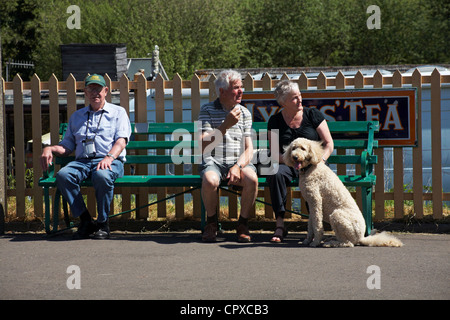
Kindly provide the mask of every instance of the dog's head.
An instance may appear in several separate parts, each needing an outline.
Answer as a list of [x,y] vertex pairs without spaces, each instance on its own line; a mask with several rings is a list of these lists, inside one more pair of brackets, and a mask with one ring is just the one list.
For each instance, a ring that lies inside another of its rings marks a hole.
[[323,152],[322,143],[319,141],[314,141],[303,138],[297,138],[285,149],[285,153],[283,155],[283,159],[285,164],[298,170],[308,167],[310,165],[316,165],[322,161]]

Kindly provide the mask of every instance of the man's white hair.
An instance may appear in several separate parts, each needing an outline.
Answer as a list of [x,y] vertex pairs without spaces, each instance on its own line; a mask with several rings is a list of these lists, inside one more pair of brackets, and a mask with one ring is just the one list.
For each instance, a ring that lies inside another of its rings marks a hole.
[[233,83],[238,80],[241,80],[241,74],[235,70],[229,69],[228,70],[224,70],[220,72],[216,80],[215,81],[215,87],[216,93],[219,98],[220,94],[220,88],[227,90],[230,86]]

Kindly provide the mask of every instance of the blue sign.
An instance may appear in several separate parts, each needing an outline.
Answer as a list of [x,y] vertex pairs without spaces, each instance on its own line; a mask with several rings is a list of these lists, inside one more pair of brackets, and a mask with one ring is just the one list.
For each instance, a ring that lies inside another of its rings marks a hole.
[[[317,108],[323,113],[327,121],[370,121],[375,120],[380,122],[380,129],[376,136],[380,146],[417,146],[417,140],[416,123],[417,119],[416,96],[416,89],[396,89],[388,90],[384,89],[358,90],[302,91],[302,103],[304,107]],[[255,122],[267,122],[271,116],[281,111],[280,107],[274,97],[273,92],[244,92],[241,104],[247,107],[251,113]]]

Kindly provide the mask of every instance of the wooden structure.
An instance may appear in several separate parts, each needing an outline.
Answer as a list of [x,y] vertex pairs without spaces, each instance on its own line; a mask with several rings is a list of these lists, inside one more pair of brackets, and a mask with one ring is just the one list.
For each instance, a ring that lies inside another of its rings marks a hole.
[[127,50],[125,44],[68,44],[60,46],[61,52],[63,78],[67,78],[71,74],[77,79],[82,80],[89,74],[97,73],[98,74],[108,74],[113,81],[117,81],[121,76],[127,72]]
[[[431,117],[432,179],[429,190],[423,190],[426,183],[423,179],[422,135],[419,135],[419,148],[412,149],[414,182],[411,192],[405,191],[403,182],[404,174],[404,156],[402,148],[393,148],[394,189],[389,191],[384,189],[385,169],[385,161],[383,147],[375,150],[378,160],[374,170],[377,177],[374,195],[374,221],[384,220],[386,216],[385,208],[387,201],[394,201],[394,218],[401,218],[405,216],[405,201],[413,201],[414,216],[421,219],[424,215],[424,205],[428,202],[432,202],[432,218],[437,219],[443,218],[443,201],[450,201],[450,192],[443,192],[443,162],[441,147],[443,138],[441,128],[442,88],[450,83],[450,75],[442,74],[437,70],[428,75],[423,75],[417,70],[405,77],[399,72],[386,76],[377,71],[373,76],[365,77],[359,72],[353,77],[346,77],[340,71],[335,78],[327,78],[322,72],[317,78],[309,79],[303,73],[298,81],[301,90],[357,88],[369,87],[375,89],[390,86],[394,87],[413,86],[418,88],[418,131],[421,132],[422,121],[421,117],[422,93],[425,87],[431,88]],[[25,199],[29,196],[32,200],[31,217],[43,218],[43,189],[36,183],[27,188],[25,172],[25,149],[24,126],[33,126],[33,162],[38,164],[42,148],[41,143],[43,133],[41,120],[42,114],[41,103],[43,91],[48,91],[49,97],[50,130],[52,143],[57,143],[59,139],[60,111],[57,93],[64,92],[67,96],[67,116],[71,115],[77,108],[77,92],[82,92],[84,85],[83,79],[77,79],[71,75],[65,81],[59,81],[54,75],[47,81],[42,81],[35,74],[30,82],[24,82],[17,74],[11,82],[3,82],[3,90],[12,90],[14,102],[14,129],[15,171],[11,179],[15,180],[15,187],[7,190],[7,197],[15,197],[16,201],[15,215],[20,218],[26,215]],[[129,112],[131,90],[135,93],[135,118],[142,122],[147,122],[147,89],[153,89],[156,106],[156,122],[164,123],[167,112],[173,113],[173,122],[191,122],[198,118],[201,101],[201,89],[208,89],[210,100],[215,100],[214,75],[207,81],[201,81],[195,74],[191,80],[183,80],[178,74],[172,80],[166,81],[159,75],[154,81],[147,81],[143,76],[131,81],[123,75],[118,82],[106,77],[108,86],[113,90],[120,91],[120,104]],[[280,80],[271,79],[268,75],[261,80],[256,80],[248,73],[243,82],[246,91],[255,91],[255,89],[272,90]],[[24,123],[23,102],[26,93],[30,94],[32,99],[31,122]],[[121,211],[131,209],[130,195],[133,191],[128,188],[117,188],[117,193],[127,195],[122,199]],[[237,195],[222,195],[228,197],[229,217],[236,218],[238,206]],[[190,89],[190,118],[184,118],[182,89]],[[165,111],[165,98],[164,89],[173,89],[173,111]],[[175,203],[175,218],[180,219],[193,212],[185,209],[185,203]],[[163,193],[174,193],[172,189],[165,190],[149,187],[145,194],[160,194],[158,198],[163,198]],[[88,209],[95,213],[95,197],[91,191],[87,191]],[[166,202],[158,204],[158,218],[166,217]],[[42,172],[39,166],[34,166],[34,174],[35,182],[42,176]],[[264,190],[260,190],[258,197],[269,199]],[[293,198],[299,198],[299,192],[294,190],[289,195]],[[158,174],[166,175],[165,167],[158,167]],[[146,219],[148,213],[144,213],[137,218]],[[111,101],[111,94],[106,98]],[[272,214],[267,212],[267,218]],[[194,209],[194,215],[198,214]]]

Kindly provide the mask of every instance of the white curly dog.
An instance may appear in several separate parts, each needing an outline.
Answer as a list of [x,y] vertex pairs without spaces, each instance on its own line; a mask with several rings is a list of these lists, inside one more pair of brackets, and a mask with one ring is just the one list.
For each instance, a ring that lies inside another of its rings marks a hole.
[[386,246],[399,247],[403,245],[401,241],[388,233],[384,232],[364,237],[365,229],[365,223],[363,216],[351,194],[337,176],[322,160],[323,151],[321,142],[313,141],[303,138],[298,138],[287,147],[283,156],[284,163],[299,170],[299,184],[300,190],[309,207],[308,234],[303,244],[315,247],[320,244],[323,236],[323,220],[329,222],[338,240],[326,242],[323,246],[332,247],[352,247],[356,244],[370,246]]

